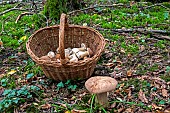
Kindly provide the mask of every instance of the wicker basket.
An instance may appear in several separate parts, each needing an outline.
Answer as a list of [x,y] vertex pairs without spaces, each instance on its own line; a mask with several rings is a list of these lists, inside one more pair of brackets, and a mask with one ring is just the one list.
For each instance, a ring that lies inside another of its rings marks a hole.
[[[42,28],[40,29],[30,36],[26,44],[27,51],[28,53],[35,62],[40,66],[47,77],[58,81],[59,80],[64,81],[70,79],[74,79],[81,78],[81,79],[90,77],[92,74],[99,58],[100,57],[105,45],[105,41],[102,35],[97,31],[91,28],[83,26],[73,25],[68,25],[67,20],[66,14],[61,14],[60,23],[60,24],[61,25]],[[76,63],[66,63],[64,49],[69,47],[71,48],[80,47],[81,43],[83,43],[92,50],[94,54],[93,55],[92,57],[87,59],[88,60],[80,60]],[[56,61],[43,60],[39,57],[46,55],[50,51],[56,51],[56,48],[59,48],[60,56],[61,56],[60,63]]]

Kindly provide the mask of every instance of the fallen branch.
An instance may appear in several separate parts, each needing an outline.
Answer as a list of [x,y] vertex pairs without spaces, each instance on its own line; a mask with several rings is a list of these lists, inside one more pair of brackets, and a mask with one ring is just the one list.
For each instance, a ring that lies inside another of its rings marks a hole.
[[163,3],[159,3],[149,6],[143,7],[143,9],[146,9],[151,8],[156,6],[160,6],[170,11],[170,8],[169,8],[165,6],[161,4]]
[[18,4],[12,8],[10,9],[8,9],[0,13],[0,16],[11,11],[16,10],[25,10],[20,8],[22,4],[23,5],[24,4],[20,3]]
[[[15,22],[15,23],[19,23],[18,22],[21,18],[22,17],[25,15],[31,15],[35,14],[43,16],[46,20],[46,26],[49,26],[49,22],[46,16],[42,14],[38,13],[30,12],[24,12],[20,14],[17,18]],[[39,18],[40,18],[40,17],[39,16]]]
[[24,12],[20,14],[17,18],[15,22],[15,23],[19,23],[18,22],[21,18],[22,16],[27,15],[33,15],[35,13],[31,12]]
[[100,7],[109,7],[122,6],[126,6],[124,4],[120,3],[119,4],[105,5],[98,5],[90,7],[89,7],[82,9],[73,11],[68,13],[68,15],[74,15],[76,13],[82,12],[87,10],[94,9]]
[[106,31],[119,32],[120,33],[124,32],[128,33],[131,32],[145,32],[150,33],[148,32],[153,33],[157,33],[166,34],[170,34],[170,31],[162,30],[151,30],[139,28],[135,29],[137,28],[129,29],[108,29],[100,28],[96,28],[97,30]]
[[6,21],[12,16],[7,17],[3,22],[2,20],[2,28],[0,34],[1,35],[4,31],[4,27],[5,21]]

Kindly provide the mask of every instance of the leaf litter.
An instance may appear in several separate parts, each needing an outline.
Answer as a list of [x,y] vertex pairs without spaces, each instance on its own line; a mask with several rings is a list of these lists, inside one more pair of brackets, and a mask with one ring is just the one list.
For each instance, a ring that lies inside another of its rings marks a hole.
[[[110,106],[106,110],[111,112],[131,112],[129,113],[138,112],[154,112],[159,113],[166,112],[170,112],[169,100],[170,94],[170,82],[165,80],[160,77],[165,75],[169,76],[169,67],[170,63],[169,50],[170,46],[169,43],[165,43],[160,40],[155,39],[151,37],[149,38],[140,34],[133,32],[135,33],[125,33],[119,34],[120,38],[117,40],[107,39],[107,45],[103,54],[102,55],[100,63],[96,66],[95,70],[92,76],[100,75],[101,76],[110,76],[118,80],[119,84],[115,91],[110,93],[109,98]],[[0,74],[2,79],[8,75],[14,78],[17,84],[16,88],[20,89],[20,86],[27,85],[34,85],[39,87],[43,91],[41,95],[33,97],[32,99],[19,105],[20,109],[17,109],[14,111],[23,112],[30,108],[34,105],[41,112],[50,112],[57,111],[68,113],[79,113],[88,112],[88,108],[90,108],[91,94],[85,89],[84,84],[85,80],[75,81],[73,82],[77,86],[76,90],[71,90],[63,84],[59,84],[52,80],[48,79],[42,74],[38,72],[30,71],[29,65],[22,61],[30,59],[25,52],[22,53],[16,50],[13,50],[9,48],[5,48],[0,56],[0,60],[3,62]],[[18,70],[22,71],[26,71],[26,73],[22,73],[18,71],[16,67],[20,67],[24,67]],[[0,95],[4,92],[5,88],[0,87]],[[18,80],[18,74],[22,74],[21,80]],[[26,39],[25,35],[24,37],[21,37],[22,41]],[[36,65],[31,65],[31,68],[33,68],[32,66],[36,67]],[[101,110],[96,110],[96,112],[101,112]],[[34,77],[31,73],[35,73]],[[123,37],[123,42],[121,38],[121,37]],[[56,89],[59,87],[60,85],[60,89]],[[106,35],[103,33],[104,36],[108,36]],[[94,110],[96,108],[93,106]],[[136,36],[132,35],[136,34]],[[127,46],[128,48],[124,47]],[[134,47],[137,46],[137,48]]]

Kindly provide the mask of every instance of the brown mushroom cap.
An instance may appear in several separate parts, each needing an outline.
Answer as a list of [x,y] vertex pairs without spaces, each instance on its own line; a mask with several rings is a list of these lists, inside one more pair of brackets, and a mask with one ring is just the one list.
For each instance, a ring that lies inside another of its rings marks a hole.
[[89,78],[85,83],[85,86],[87,90],[91,93],[98,94],[98,93],[102,93],[111,91],[115,89],[117,85],[117,81],[113,78],[105,76],[97,76]]

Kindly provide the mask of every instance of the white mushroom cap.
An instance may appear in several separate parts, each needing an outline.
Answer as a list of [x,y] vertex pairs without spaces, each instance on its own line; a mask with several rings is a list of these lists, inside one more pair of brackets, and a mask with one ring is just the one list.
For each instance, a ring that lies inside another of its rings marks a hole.
[[53,51],[49,51],[47,55],[47,56],[51,58],[55,57],[55,53]]
[[115,89],[118,83],[115,79],[110,77],[104,76],[94,76],[96,77],[92,77],[88,79],[85,83],[85,86],[87,90],[91,93],[97,94],[111,91]]

